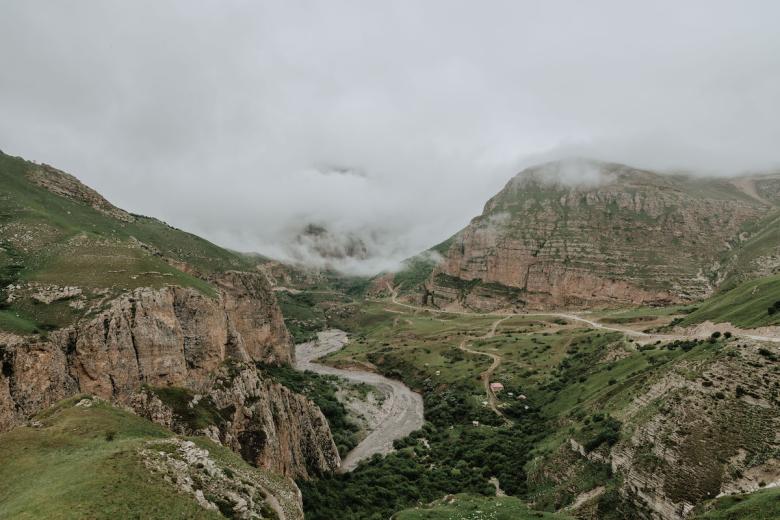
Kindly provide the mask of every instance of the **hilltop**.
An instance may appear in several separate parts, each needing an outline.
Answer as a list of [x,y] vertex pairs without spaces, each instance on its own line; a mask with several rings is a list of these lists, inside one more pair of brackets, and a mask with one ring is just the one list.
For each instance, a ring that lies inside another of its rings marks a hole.
[[667,175],[618,164],[582,160],[549,163],[521,171],[496,195],[486,203],[482,214],[474,218],[468,226],[426,255],[411,260],[396,278],[409,282],[402,290],[423,292],[423,298],[440,307],[455,305],[474,309],[576,307],[635,304],[665,305],[694,302],[754,277],[780,271],[780,198],[780,175],[726,178],[708,178],[685,175]]

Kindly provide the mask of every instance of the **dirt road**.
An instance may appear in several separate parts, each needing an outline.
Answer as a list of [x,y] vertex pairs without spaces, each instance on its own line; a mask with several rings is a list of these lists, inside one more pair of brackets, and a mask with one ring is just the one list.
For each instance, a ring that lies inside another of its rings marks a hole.
[[296,345],[296,369],[301,370],[309,370],[321,374],[335,375],[351,381],[368,384],[376,388],[384,397],[382,404],[370,422],[374,427],[367,437],[354,448],[342,461],[339,472],[348,472],[354,469],[359,462],[376,454],[384,454],[393,451],[393,441],[407,436],[412,432],[422,427],[424,418],[422,397],[400,382],[386,378],[376,373],[356,370],[344,370],[313,362],[318,358],[342,348],[348,341],[347,334],[343,331],[335,329],[318,333],[318,340]]
[[492,362],[489,368],[480,374],[486,394],[488,405],[495,414],[503,418],[507,423],[511,423],[497,407],[497,399],[494,392],[490,387],[490,382],[495,371],[502,362],[502,358],[498,354],[482,351],[469,349],[466,345],[472,341],[480,339],[486,339],[494,337],[498,326],[502,322],[510,318],[512,316],[507,316],[494,322],[490,330],[485,335],[472,339],[464,339],[459,345],[459,349],[468,353],[490,357]]
[[[623,333],[634,338],[640,343],[647,343],[660,340],[665,341],[700,339],[705,339],[709,334],[670,334],[648,333],[628,328],[605,324],[591,320],[577,314],[558,312],[522,313],[480,313],[464,311],[451,311],[413,305],[397,301],[397,290],[389,284],[386,285],[391,293],[391,301],[396,305],[416,311],[425,311],[433,313],[450,314],[472,316],[538,317],[556,317],[581,322],[592,328]],[[730,327],[734,336],[760,341],[780,343],[780,337],[752,334],[746,331]]]

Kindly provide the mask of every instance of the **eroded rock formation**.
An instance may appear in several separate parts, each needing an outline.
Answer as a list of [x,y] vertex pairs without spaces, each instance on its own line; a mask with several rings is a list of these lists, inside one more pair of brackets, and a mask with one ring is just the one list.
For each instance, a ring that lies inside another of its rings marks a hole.
[[[53,332],[45,339],[29,339],[5,333],[0,339],[0,431],[25,422],[33,414],[70,395],[81,392],[127,404],[135,401],[142,387],[181,387],[209,397],[222,410],[233,410],[213,435],[255,464],[299,478],[338,468],[338,454],[325,419],[317,407],[306,398],[260,377],[253,363],[288,364],[293,360],[292,342],[273,295],[262,274],[229,272],[212,281],[219,291],[213,298],[192,289],[175,287],[137,289],[108,303],[105,309],[73,326]],[[173,422],[171,415],[161,406],[146,416],[161,423]],[[226,363],[243,367],[231,378],[226,378]]]
[[455,302],[468,306],[485,309],[507,306],[576,306],[595,303],[664,304],[693,300],[709,295],[726,274],[720,261],[751,236],[744,228],[773,211],[772,204],[743,191],[729,181],[657,174],[624,166],[587,161],[588,171],[597,175],[585,181],[581,178],[566,179],[565,163],[553,163],[523,171],[485,205],[484,213],[451,239],[443,261],[438,264],[427,286],[443,304]]

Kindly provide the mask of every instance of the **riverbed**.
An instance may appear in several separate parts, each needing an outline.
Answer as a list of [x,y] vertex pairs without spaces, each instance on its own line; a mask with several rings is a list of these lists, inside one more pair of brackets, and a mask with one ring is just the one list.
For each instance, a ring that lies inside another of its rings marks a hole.
[[412,432],[421,428],[424,420],[424,411],[422,397],[402,383],[373,372],[335,368],[315,362],[315,360],[344,347],[349,341],[346,332],[336,329],[319,332],[316,340],[296,345],[296,368],[301,371],[310,370],[319,374],[335,375],[353,382],[367,384],[375,388],[383,397],[381,405],[373,408],[372,416],[366,421],[371,427],[371,431],[343,460],[339,471],[348,472],[354,469],[359,462],[377,454],[385,454],[393,451],[393,441],[407,436]]

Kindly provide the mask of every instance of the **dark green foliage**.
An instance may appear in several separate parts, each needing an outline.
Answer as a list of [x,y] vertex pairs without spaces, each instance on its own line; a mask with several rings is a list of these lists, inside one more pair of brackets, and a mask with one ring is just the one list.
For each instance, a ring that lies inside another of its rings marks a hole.
[[340,454],[343,457],[357,445],[358,426],[349,419],[346,408],[336,397],[338,377],[321,375],[309,371],[301,372],[285,366],[258,365],[264,374],[293,391],[304,395],[313,401],[325,415]]
[[[440,428],[430,423],[407,439],[398,443],[400,450],[385,457],[375,457],[348,474],[331,476],[318,481],[300,482],[307,520],[331,520],[337,510],[338,517],[345,520],[370,519],[385,520],[398,510],[420,503],[427,503],[449,493],[464,492],[490,496],[496,492],[487,481],[490,476],[497,476],[506,492],[513,495],[525,493],[525,474],[522,467],[528,460],[532,445],[538,438],[539,426],[533,419],[513,427],[471,427]],[[431,449],[426,449],[420,438],[428,440]]]
[[680,349],[686,352],[690,351],[692,349],[701,343],[701,340],[676,340],[667,344],[665,348],[671,350],[676,349]]
[[210,397],[202,397],[197,403],[192,405],[194,395],[190,390],[177,387],[158,387],[148,389],[160,398],[162,402],[172,409],[175,417],[193,431],[199,430],[212,425],[221,426],[235,411],[231,409],[218,410]]
[[[482,406],[473,397],[473,387],[465,382],[448,385],[438,385],[416,366],[405,360],[390,353],[370,353],[367,357],[387,377],[402,380],[412,388],[420,391],[423,396],[426,420],[442,427],[458,424],[466,425],[476,420],[484,424],[497,425],[503,423],[493,412]],[[460,350],[452,349],[455,351],[444,351],[454,359],[462,359]]]
[[621,422],[609,416],[605,416],[601,414],[593,415],[589,424],[580,432],[585,439],[583,446],[587,452],[591,452],[604,444],[611,447],[619,440],[621,426]]

